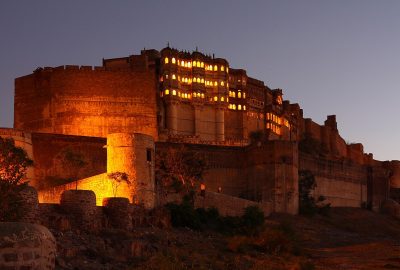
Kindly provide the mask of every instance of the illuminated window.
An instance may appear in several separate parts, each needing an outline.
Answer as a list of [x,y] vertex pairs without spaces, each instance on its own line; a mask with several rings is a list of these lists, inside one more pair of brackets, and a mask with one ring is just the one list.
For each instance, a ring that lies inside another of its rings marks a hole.
[[168,75],[167,73],[165,76],[167,80],[169,76]]
[[173,74],[172,77],[173,80],[177,79],[176,78],[175,74]]
[[236,110],[236,106],[237,105],[233,104],[233,109]]
[[238,92],[238,98],[241,98],[241,92]]
[[246,94],[247,93],[243,92],[243,98],[246,98]]
[[165,91],[165,95],[169,95],[169,89],[166,89]]
[[205,97],[203,92],[201,95],[201,98],[204,98]]
[[218,101],[218,97],[216,95],[214,98],[214,101]]
[[176,95],[176,90],[172,90],[172,95],[176,96],[174,95]]
[[188,62],[187,64],[188,68],[191,68],[191,62]]
[[238,108],[239,111],[240,109],[241,111],[242,107],[239,103]]
[[197,78],[197,83],[200,83],[201,81],[201,79],[199,78]]
[[229,98],[227,98],[227,102],[229,102]]
[[221,66],[221,71],[224,71],[224,66]]
[[181,64],[181,66],[185,66],[185,63],[182,59]]
[[197,62],[195,61],[193,61],[193,67],[197,67]]
[[221,86],[224,86],[224,81],[221,81]]
[[204,78],[201,78],[201,83],[204,83]]
[[172,63],[175,64],[176,63],[176,59],[174,58],[172,58]]
[[178,96],[181,97],[181,93],[179,92],[178,91]]
[[190,85],[192,83],[192,79],[190,77],[188,81],[189,83]]
[[164,62],[165,60],[165,64],[168,64],[169,62],[168,56],[167,58],[166,56]]
[[228,107],[230,110],[232,108],[232,104],[229,104]]
[[204,68],[204,62],[201,62],[201,66],[200,64],[201,68]]
[[224,97],[221,97],[220,100],[221,101],[223,102],[224,101]]
[[178,74],[178,81],[180,81],[180,76]]
[[214,86],[217,86],[218,84],[216,80],[214,83]]
[[243,110],[246,110],[246,105],[243,105]]
[[185,98],[188,98],[188,96],[186,92],[184,95]]
[[196,93],[193,93],[193,97],[196,97],[197,96]]
[[214,71],[217,71],[218,69],[217,65],[214,66]]
[[232,97],[236,97],[236,92],[232,92]]
[[227,66],[226,70],[227,74],[229,72],[229,68]]

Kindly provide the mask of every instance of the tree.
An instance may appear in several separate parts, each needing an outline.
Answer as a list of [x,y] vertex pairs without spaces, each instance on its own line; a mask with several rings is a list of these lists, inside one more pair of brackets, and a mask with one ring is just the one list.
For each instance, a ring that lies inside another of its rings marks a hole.
[[32,166],[33,162],[27,155],[26,151],[20,147],[16,147],[13,138],[4,138],[0,137],[0,221],[13,221],[18,219],[22,214],[24,209],[22,209],[22,197],[20,193],[27,185],[28,183],[25,178],[28,167]]
[[123,182],[127,183],[129,186],[130,182],[129,179],[128,174],[121,172],[116,172],[108,174],[108,178],[112,180],[112,185],[113,193],[114,197],[116,197],[118,188]]
[[67,148],[62,151],[61,155],[61,159],[63,163],[63,167],[72,175],[76,185],[76,189],[78,189],[78,179],[77,179],[82,168],[84,168],[87,164],[88,163],[84,160],[84,156],[80,153],[74,152],[71,148]]
[[308,216],[312,216],[317,213],[324,214],[328,214],[330,207],[330,203],[324,203],[325,197],[321,196],[317,199],[313,198],[312,192],[317,186],[316,181],[314,175],[310,171],[306,170],[301,170],[303,171],[299,171],[299,210],[301,214]]
[[165,191],[172,189],[176,191],[183,191],[187,193],[194,190],[194,188],[200,184],[204,172],[206,168],[206,164],[204,156],[197,152],[190,151],[183,146],[181,146],[176,148],[172,147],[158,153],[156,159],[156,179],[159,187]]

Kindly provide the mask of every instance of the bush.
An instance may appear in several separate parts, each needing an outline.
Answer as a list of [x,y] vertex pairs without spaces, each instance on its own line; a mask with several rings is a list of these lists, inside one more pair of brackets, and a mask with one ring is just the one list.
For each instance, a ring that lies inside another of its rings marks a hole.
[[217,209],[215,208],[210,208],[206,209],[202,208],[194,209],[193,205],[190,200],[185,199],[181,204],[176,204],[172,203],[167,205],[171,215],[171,222],[174,227],[187,227],[196,230],[214,230],[227,235],[256,235],[261,231],[264,225],[264,213],[256,206],[247,207],[244,214],[240,217],[235,217],[229,216],[225,217],[221,217]]

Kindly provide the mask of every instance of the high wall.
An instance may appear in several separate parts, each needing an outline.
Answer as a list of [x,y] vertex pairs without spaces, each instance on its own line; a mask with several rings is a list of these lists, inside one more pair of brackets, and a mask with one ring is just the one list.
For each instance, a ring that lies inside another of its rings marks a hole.
[[15,79],[15,93],[14,128],[38,132],[103,137],[110,133],[123,132],[139,132],[158,138],[157,123],[156,86],[156,77],[154,69],[140,70],[120,70],[112,71],[99,68],[72,66],[63,66],[56,68],[47,68],[36,70],[33,74]]
[[[33,133],[32,136],[34,164],[35,178],[35,182],[31,184],[39,189],[62,184],[75,179],[81,179],[102,173],[106,171],[106,150],[104,147],[106,144],[106,139],[102,138],[53,134],[41,133]],[[72,155],[72,159],[76,157],[81,158],[84,163],[83,166],[76,166],[70,162],[68,155]]]
[[[269,141],[260,146],[238,147],[217,146],[189,144],[184,144],[185,150],[196,152],[204,157],[208,166],[203,178],[207,190],[213,192],[220,190],[224,194],[264,203],[271,203],[273,211],[282,212],[288,212],[294,214],[298,213],[298,176],[297,172],[298,162],[297,145],[295,142],[283,141]],[[174,148],[181,147],[182,144],[160,142],[156,144],[156,152],[168,151],[168,148]]]

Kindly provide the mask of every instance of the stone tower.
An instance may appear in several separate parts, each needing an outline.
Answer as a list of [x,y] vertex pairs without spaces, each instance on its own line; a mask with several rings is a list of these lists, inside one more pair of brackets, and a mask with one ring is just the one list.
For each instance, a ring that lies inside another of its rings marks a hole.
[[130,200],[136,204],[143,204],[145,208],[150,209],[155,207],[155,187],[154,164],[154,155],[155,147],[153,138],[151,136],[137,133],[133,134],[125,133],[115,133],[107,135],[107,173],[119,172],[123,172],[127,174],[131,183],[130,186]]

